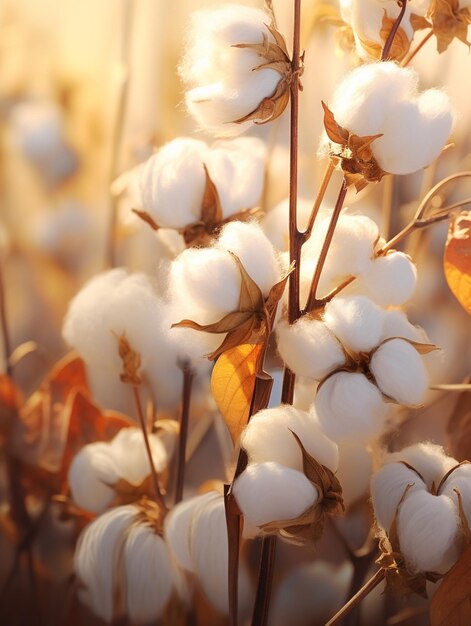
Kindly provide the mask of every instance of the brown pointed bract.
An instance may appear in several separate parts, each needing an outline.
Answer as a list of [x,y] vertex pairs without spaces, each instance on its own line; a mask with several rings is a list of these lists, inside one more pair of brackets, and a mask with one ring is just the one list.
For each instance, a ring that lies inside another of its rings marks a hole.
[[469,47],[470,43],[467,39],[467,33],[469,24],[471,24],[471,12],[470,8],[460,8],[459,4],[459,0],[432,0],[428,15],[431,21],[433,31],[437,39],[437,49],[439,53],[444,52],[455,37],[464,43]]

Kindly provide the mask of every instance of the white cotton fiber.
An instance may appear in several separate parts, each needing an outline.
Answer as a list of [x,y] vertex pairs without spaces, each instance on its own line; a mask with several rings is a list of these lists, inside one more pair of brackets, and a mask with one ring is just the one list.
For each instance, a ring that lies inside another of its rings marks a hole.
[[125,570],[126,584],[126,597],[127,613],[133,624],[149,624],[158,620],[164,611],[173,589],[172,567],[170,561],[168,549],[163,539],[148,525],[141,524],[133,527],[127,535],[123,553],[123,565]]
[[266,298],[270,290],[282,277],[276,251],[262,230],[260,226],[253,222],[249,223],[241,222],[231,222],[224,227],[216,243],[217,248],[231,252],[239,258],[246,271],[259,287]]
[[398,536],[401,551],[405,557],[407,565],[411,572],[436,572],[443,575],[453,566],[459,555],[459,550],[457,542],[458,526],[459,522],[456,509],[451,499],[446,496],[436,496],[424,491],[419,491],[407,496],[399,509],[398,520]]
[[[146,477],[150,475],[151,471],[143,434],[141,428],[122,428],[110,443],[110,447],[121,478],[134,485],[139,485]],[[149,433],[148,438],[152,455],[153,463],[157,473],[161,472],[167,467],[168,461],[167,454],[164,446],[157,435]]]
[[390,310],[385,311],[383,333],[382,340],[394,337],[402,338],[421,343],[429,343],[429,340],[425,332],[421,327],[411,324],[408,319],[406,314],[402,311],[398,310]]
[[414,294],[417,283],[417,271],[415,266],[407,255],[401,252],[394,252],[375,258],[361,275],[357,288],[380,306],[400,306],[409,300]]
[[203,163],[203,156],[207,150],[206,142],[184,137],[175,139],[165,145],[145,163],[140,171],[139,187],[141,196],[141,208],[150,213],[160,227],[181,228],[200,220],[203,196],[206,181]]
[[467,519],[468,524],[471,529],[471,463],[466,463],[454,469],[450,475],[440,488],[440,494],[446,495],[455,502],[455,506],[459,511],[459,504],[457,492],[459,492],[464,513]]
[[234,495],[247,523],[251,526],[260,526],[267,523],[280,520],[289,520],[299,516],[316,503],[318,497],[318,493],[314,485],[300,472],[274,462],[256,464],[250,464],[234,483]]
[[119,472],[109,445],[101,442],[96,442],[84,446],[73,459],[68,472],[68,480],[73,501],[81,508],[97,513],[103,512],[116,495],[113,486],[119,478]]
[[335,471],[337,467],[338,459],[337,445],[333,442],[323,433],[317,420],[313,414],[299,410],[289,405],[281,405],[281,406],[260,411],[253,416],[241,436],[240,445],[246,450],[250,463],[261,463],[269,461],[273,461],[299,471],[303,468],[302,454],[299,446],[292,433],[293,432],[299,437],[306,451],[320,463]]
[[345,363],[346,356],[338,339],[331,333],[326,324],[321,321],[304,316],[291,325],[284,321],[280,322],[276,327],[278,352],[286,365],[298,376],[302,376],[316,380],[320,380],[337,367]]
[[336,475],[342,487],[342,495],[344,503],[347,508],[367,495],[369,491],[369,484],[372,471],[372,460],[369,448],[360,442],[356,441],[349,441],[349,439],[339,442],[339,465]]
[[380,346],[374,353],[371,359],[370,368],[381,391],[400,404],[415,406],[422,403],[428,387],[428,375],[420,355],[414,347],[406,341],[401,339],[391,339]]
[[426,491],[427,487],[418,474],[403,463],[397,462],[384,464],[371,478],[371,495],[375,516],[378,523],[388,534],[392,524],[399,504],[407,487],[410,486],[408,493],[411,494],[420,491]]
[[337,441],[348,438],[357,439],[366,441],[378,436],[384,427],[386,418],[389,412],[389,406],[384,402],[381,392],[362,373],[340,372],[329,377],[319,388],[315,400],[315,406],[321,425],[328,436]]
[[368,298],[364,296],[350,296],[348,297],[336,297],[326,306],[324,314],[324,321],[333,334],[337,337],[346,348],[355,352],[368,352],[378,345],[383,333],[384,311]]

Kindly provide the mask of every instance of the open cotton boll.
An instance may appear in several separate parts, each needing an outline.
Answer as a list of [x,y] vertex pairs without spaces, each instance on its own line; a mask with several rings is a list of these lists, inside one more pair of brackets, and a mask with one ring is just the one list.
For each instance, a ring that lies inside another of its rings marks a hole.
[[249,464],[245,470],[235,481],[233,491],[238,504],[249,527],[259,527],[270,522],[297,518],[317,502],[319,495],[317,489],[306,477],[303,473],[275,462]]
[[317,420],[314,415],[297,409],[289,405],[283,405],[260,411],[253,416],[241,436],[240,445],[246,450],[250,463],[260,463],[272,461],[302,472],[303,466],[302,454],[299,446],[292,433],[293,432],[299,437],[306,451],[320,463],[335,472],[337,468],[338,458],[337,446],[323,433]]
[[378,436],[384,427],[389,411],[388,405],[384,402],[381,392],[362,373],[338,372],[326,379],[318,390],[314,403],[320,423],[326,434],[336,442],[347,438],[369,440]]
[[186,50],[179,71],[184,82],[190,89],[186,95],[186,103],[189,111],[204,129],[222,135],[239,134],[254,122],[235,124],[233,122],[249,114],[257,108],[264,98],[272,95],[282,76],[272,68],[252,71],[264,61],[249,48],[236,48],[237,44],[262,44],[264,35],[270,42],[275,41],[265,25],[271,22],[269,15],[258,9],[240,5],[227,5],[222,7],[195,12],[192,16]]
[[347,508],[367,495],[369,491],[369,484],[372,471],[372,461],[370,450],[364,445],[359,442],[355,441],[344,440],[339,443],[339,463],[336,475],[342,487],[342,495],[344,503]]
[[141,208],[150,213],[159,226],[171,228],[182,228],[197,221],[201,218],[202,203],[206,180],[203,164],[203,157],[208,150],[205,142],[185,137],[175,139],[161,147],[157,153],[150,157],[140,170],[139,183]]
[[255,137],[242,137],[227,141],[218,141],[205,153],[204,162],[208,170],[210,177],[217,189],[224,219],[243,210],[256,207],[260,201],[264,184],[266,149],[264,142]]
[[119,479],[119,471],[116,465],[110,446],[106,443],[96,442],[84,446],[73,459],[68,472],[68,480],[73,501],[80,507],[95,513],[100,513],[104,511],[116,495],[113,486]]
[[437,488],[446,473],[458,464],[457,460],[447,456],[441,446],[430,443],[420,443],[405,448],[398,452],[391,453],[385,456],[384,463],[399,463],[403,461],[415,468],[420,474],[425,482],[429,491],[431,491],[434,484]]
[[[220,494],[219,497],[212,499],[203,506],[199,506],[196,510],[192,521],[190,542],[193,565],[193,570],[202,589],[210,602],[222,613],[228,614],[228,543],[224,499]],[[239,610],[242,621],[247,614],[251,603],[252,588],[247,568],[241,561],[239,571]]]
[[[132,484],[138,486],[151,472],[151,470],[146,450],[145,441],[141,428],[122,428],[110,443],[110,447],[120,473],[120,477]],[[148,439],[152,455],[153,463],[157,473],[161,472],[167,467],[168,461],[167,454],[164,446],[157,435],[149,434]]]
[[239,258],[246,271],[259,287],[266,298],[271,288],[275,284],[281,280],[281,273],[276,251],[258,224],[251,222],[242,222],[234,221],[226,225],[222,231],[216,244],[218,248],[232,252]]
[[189,571],[193,571],[194,566],[191,554],[191,549],[190,542],[192,521],[196,511],[201,506],[203,507],[210,502],[214,500],[219,500],[220,494],[214,491],[213,491],[184,500],[171,509],[165,519],[164,526],[164,532],[165,538],[178,565],[183,569]]
[[337,297],[327,304],[323,318],[327,326],[346,348],[355,352],[368,352],[378,345],[383,333],[384,317],[384,311],[368,298],[364,296],[351,296],[347,297]]
[[418,96],[411,94],[410,100],[396,103],[392,115],[386,119],[382,128],[384,135],[372,144],[373,153],[382,169],[387,172],[400,175],[412,173],[424,168],[436,159],[445,146],[453,127],[453,116],[449,97],[442,91],[438,89],[429,89]]
[[292,325],[282,320],[277,326],[277,345],[278,351],[285,364],[298,376],[304,376],[316,380],[320,380],[337,367],[345,363],[346,357],[341,345],[337,338],[332,334],[324,323],[318,320],[302,317]]
[[217,321],[230,312],[236,310],[239,303],[241,279],[239,270],[234,259],[226,250],[214,248],[187,249],[175,259],[170,268],[169,282],[170,300],[186,304],[186,312],[185,317],[203,324]]
[[118,568],[121,550],[124,542],[124,535],[126,531],[136,520],[140,510],[132,505],[115,508],[99,517],[85,528],[79,538],[74,558],[74,569],[81,586],[79,593],[80,597],[93,611],[97,615],[109,623],[116,618],[115,595],[117,588],[117,582],[115,578]]
[[380,306],[400,306],[409,300],[414,294],[417,284],[417,271],[415,266],[407,255],[401,252],[394,252],[378,257],[371,262],[367,270],[363,272],[358,281],[357,289],[369,297]]
[[459,528],[459,518],[454,504],[451,499],[446,496],[436,496],[424,491],[420,491],[407,495],[398,512],[398,534],[400,549],[406,560],[408,568],[411,572],[436,572],[443,575],[451,568],[458,558],[459,550],[457,543]]
[[410,485],[408,493],[412,495],[419,491],[426,491],[427,486],[417,473],[401,462],[395,462],[384,465],[371,477],[371,492],[372,502],[376,519],[381,527],[389,533],[399,504],[408,485]]
[[375,378],[377,384],[382,392],[401,404],[414,406],[422,403],[428,387],[428,375],[420,355],[414,347],[406,341],[401,339],[392,339],[380,345],[371,358],[370,369]]
[[382,340],[394,337],[398,337],[421,343],[430,343],[427,335],[423,329],[410,323],[406,315],[403,311],[395,310],[387,310],[384,315],[384,323]]
[[173,589],[173,581],[172,568],[168,549],[163,539],[154,532],[150,526],[144,525],[139,525],[131,528],[127,536],[123,553],[123,564],[126,575],[126,595],[127,615],[132,623],[139,624],[149,624],[157,621],[165,608]]

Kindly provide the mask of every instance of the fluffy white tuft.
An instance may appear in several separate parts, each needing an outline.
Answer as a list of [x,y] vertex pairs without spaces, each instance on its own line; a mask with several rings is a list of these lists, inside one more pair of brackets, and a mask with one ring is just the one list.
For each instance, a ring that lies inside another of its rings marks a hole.
[[378,306],[365,296],[352,296],[348,297],[336,297],[326,306],[324,314],[324,322],[345,347],[355,352],[368,352],[378,345],[383,333],[384,313]]
[[250,463],[261,463],[269,461],[273,461],[299,471],[303,470],[302,454],[298,444],[292,434],[297,434],[308,453],[321,463],[333,471],[337,470],[338,456],[337,445],[330,440],[322,431],[318,422],[312,413],[305,412],[288,405],[282,405],[278,407],[266,409],[254,414],[241,436],[240,444],[247,452]]
[[321,321],[303,317],[294,323],[280,322],[277,326],[277,345],[279,354],[287,366],[298,376],[304,376],[316,380],[320,380],[337,367],[345,363],[345,354],[339,341],[329,330],[327,326]]
[[374,353],[371,359],[370,368],[380,389],[386,394],[401,404],[414,406],[420,405],[423,400],[428,387],[428,377],[426,369],[418,352],[410,343],[401,339],[392,339],[382,344]]
[[440,494],[446,495],[455,502],[455,506],[459,511],[459,503],[458,492],[459,492],[464,513],[471,529],[471,464],[466,463],[454,469],[450,475],[443,484],[440,489]]
[[319,388],[315,400],[315,406],[321,425],[328,436],[337,441],[348,438],[368,440],[378,436],[382,430],[389,412],[388,405],[384,402],[381,392],[362,373],[338,372],[329,377]]
[[391,252],[393,253],[378,257],[371,262],[367,271],[364,272],[359,279],[357,287],[360,292],[364,293],[380,306],[400,306],[409,300],[413,295],[415,291],[417,283],[417,271],[415,266],[407,255],[401,252]]
[[273,521],[294,519],[304,513],[307,509],[315,504],[318,498],[318,493],[314,485],[308,480],[304,474],[275,462],[268,462],[257,464],[249,464],[245,471],[237,478],[234,484],[234,495],[248,525],[252,527],[257,527]]
[[339,465],[336,475],[342,487],[342,496],[346,507],[348,507],[367,495],[369,490],[369,484],[372,471],[372,460],[369,448],[359,442],[355,441],[344,440],[339,443]]
[[[110,447],[120,472],[120,476],[130,483],[137,486],[150,474],[150,465],[146,450],[144,438],[143,434],[140,428],[122,428],[110,443]],[[167,467],[168,461],[167,454],[164,446],[157,435],[151,434],[148,437],[154,465],[157,473],[161,472]]]

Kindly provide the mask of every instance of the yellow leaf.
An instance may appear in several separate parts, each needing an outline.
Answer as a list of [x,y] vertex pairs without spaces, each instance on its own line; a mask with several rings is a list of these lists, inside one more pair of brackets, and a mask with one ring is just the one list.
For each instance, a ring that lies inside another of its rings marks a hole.
[[213,370],[211,384],[212,392],[219,409],[225,420],[234,443],[236,443],[248,420],[252,397],[254,390],[259,360],[262,353],[263,344],[242,344],[226,351],[219,357]]
[[451,221],[444,256],[444,268],[446,279],[451,290],[460,303],[467,312],[471,315],[471,211],[461,213],[452,223]]
[[451,570],[446,574],[434,596],[431,605],[430,617],[432,626],[468,626],[471,613],[471,544],[465,551]]

